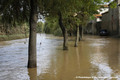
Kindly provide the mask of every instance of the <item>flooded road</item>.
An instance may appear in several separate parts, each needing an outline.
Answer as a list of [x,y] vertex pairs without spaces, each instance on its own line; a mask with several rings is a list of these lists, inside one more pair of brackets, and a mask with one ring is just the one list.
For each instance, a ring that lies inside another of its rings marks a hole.
[[[17,40],[7,41],[0,42],[0,80],[120,80],[120,39],[116,38],[109,38],[94,36],[85,36],[81,42],[79,42],[79,44],[77,48],[74,47],[74,41],[70,40],[69,43],[69,50],[67,51],[63,51],[62,48],[62,38],[52,36],[52,35],[41,34],[37,34],[37,68],[29,69],[27,69],[28,53],[28,39],[21,39]],[[40,42],[42,43],[40,46]]]

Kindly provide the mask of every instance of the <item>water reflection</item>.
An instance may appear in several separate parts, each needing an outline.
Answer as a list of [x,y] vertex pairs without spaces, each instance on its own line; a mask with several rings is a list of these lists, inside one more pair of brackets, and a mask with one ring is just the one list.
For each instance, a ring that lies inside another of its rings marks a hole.
[[[120,40],[113,40],[115,41],[111,43],[113,43],[112,50],[110,50],[110,53],[109,58],[110,56],[109,60],[109,64],[114,71],[112,72],[114,72],[114,76],[118,77],[116,76],[120,77]],[[114,48],[113,49],[113,47],[114,47]],[[112,57],[112,58],[111,59],[111,57]],[[119,77],[119,79],[120,79],[120,78]]]
[[80,55],[78,47],[76,48],[76,52],[75,52],[77,57],[78,69],[79,71],[80,69]]
[[[115,69],[120,69],[116,66],[120,65],[118,64],[119,62],[118,63],[119,56],[118,58],[119,54],[119,50],[118,52],[119,48],[119,42],[118,44],[119,40],[113,39],[109,39],[111,40],[105,39],[107,40],[104,40],[104,42],[106,41],[108,43],[103,43],[105,44],[102,46],[96,46],[95,50],[94,50],[92,55],[91,53],[91,62],[93,66],[93,69],[94,71],[91,73],[94,73],[94,74],[92,74],[92,76],[103,77],[107,77],[107,79],[105,80],[117,80],[112,78],[113,77],[119,77],[117,74],[116,76]],[[104,80],[104,78],[95,78],[94,80],[100,79],[98,80]],[[97,44],[99,44],[102,42],[97,41]],[[96,71],[96,75],[94,69],[98,69]],[[109,44],[108,42],[109,40],[110,42]]]
[[37,69],[35,68],[29,68],[28,70],[28,74],[30,78],[30,80],[38,80],[37,77]]

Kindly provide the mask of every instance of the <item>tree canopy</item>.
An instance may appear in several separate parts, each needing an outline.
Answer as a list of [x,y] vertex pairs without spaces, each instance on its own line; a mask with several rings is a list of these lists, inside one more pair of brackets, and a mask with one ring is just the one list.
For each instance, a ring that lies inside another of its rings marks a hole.
[[[37,4],[38,8],[38,13],[43,15],[44,16],[49,16],[56,17],[59,11],[60,12],[61,12],[64,19],[69,18],[70,15],[74,15],[74,13],[78,13],[79,12],[82,16],[87,14],[91,15],[95,13],[96,13],[97,9],[99,9],[99,4],[103,4],[104,2],[108,2],[112,0],[37,0],[36,6]],[[30,9],[30,0],[6,0],[8,1],[4,0],[1,0],[0,3],[0,15],[2,19],[3,22],[7,22],[12,24],[13,23],[16,21],[20,23],[26,21],[30,20],[29,19]]]

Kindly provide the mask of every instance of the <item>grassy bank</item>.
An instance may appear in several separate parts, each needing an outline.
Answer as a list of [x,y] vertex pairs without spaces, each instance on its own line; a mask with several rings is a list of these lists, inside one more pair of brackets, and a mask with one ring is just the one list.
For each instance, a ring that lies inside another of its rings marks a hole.
[[0,41],[5,41],[9,40],[20,39],[25,38],[29,36],[28,33],[25,37],[25,34],[14,34],[12,35],[0,35]]

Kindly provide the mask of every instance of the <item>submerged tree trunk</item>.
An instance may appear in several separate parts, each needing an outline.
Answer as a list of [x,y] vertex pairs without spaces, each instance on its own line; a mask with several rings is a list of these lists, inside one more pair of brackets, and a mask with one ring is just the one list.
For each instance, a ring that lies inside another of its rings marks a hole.
[[64,37],[63,44],[63,50],[68,50],[68,44],[67,46],[68,40],[68,35],[67,30],[63,25],[62,20],[62,16],[61,12],[58,13],[59,19],[59,24],[62,31],[63,37]]
[[77,32],[76,35],[75,45],[73,46],[77,47],[78,46],[79,38],[79,26],[77,26],[76,29]]
[[68,44],[67,46],[68,42],[68,34],[66,28],[63,35],[64,36],[63,49],[64,50],[68,50]]
[[28,54],[28,68],[35,68],[37,66],[36,57],[36,31],[37,17],[37,4],[36,6],[37,0],[30,0],[30,4],[31,8],[30,17],[29,23],[30,27],[29,39],[29,43]]
[[82,26],[79,26],[79,42],[81,40],[83,35]]

